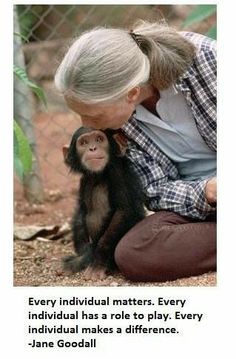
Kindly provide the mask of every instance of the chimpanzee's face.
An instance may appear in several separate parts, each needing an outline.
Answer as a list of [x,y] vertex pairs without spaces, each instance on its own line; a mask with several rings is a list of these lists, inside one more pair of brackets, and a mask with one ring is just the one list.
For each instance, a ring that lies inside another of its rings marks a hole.
[[109,160],[109,143],[106,134],[101,131],[97,130],[90,130],[92,131],[81,135],[77,140],[76,145],[76,149],[80,159],[82,165],[88,170],[94,172],[98,172],[103,171],[107,164]]

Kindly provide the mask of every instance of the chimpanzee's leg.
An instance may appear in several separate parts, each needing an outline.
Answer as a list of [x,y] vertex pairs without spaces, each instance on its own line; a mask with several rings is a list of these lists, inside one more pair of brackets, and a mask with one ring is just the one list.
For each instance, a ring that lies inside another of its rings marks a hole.
[[165,211],[161,211],[147,217],[131,229],[121,240],[118,244],[115,251],[115,261],[121,272],[129,279],[135,281],[166,281],[188,276],[198,275],[209,271],[216,270],[216,224],[214,220],[201,222],[188,219],[177,214]]

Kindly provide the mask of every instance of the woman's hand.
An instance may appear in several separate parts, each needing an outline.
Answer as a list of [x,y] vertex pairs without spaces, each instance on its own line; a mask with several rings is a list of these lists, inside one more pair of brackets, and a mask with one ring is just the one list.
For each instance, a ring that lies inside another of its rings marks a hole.
[[216,177],[212,177],[206,184],[205,191],[205,195],[206,199],[210,205],[214,205],[217,201],[217,182]]

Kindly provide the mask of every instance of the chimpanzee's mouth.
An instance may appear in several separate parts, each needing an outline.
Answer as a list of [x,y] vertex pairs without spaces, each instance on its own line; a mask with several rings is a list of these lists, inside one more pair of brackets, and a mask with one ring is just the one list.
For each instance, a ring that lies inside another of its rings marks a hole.
[[88,161],[92,161],[95,160],[95,161],[99,160],[103,160],[106,158],[104,157],[90,157],[92,158],[87,158]]

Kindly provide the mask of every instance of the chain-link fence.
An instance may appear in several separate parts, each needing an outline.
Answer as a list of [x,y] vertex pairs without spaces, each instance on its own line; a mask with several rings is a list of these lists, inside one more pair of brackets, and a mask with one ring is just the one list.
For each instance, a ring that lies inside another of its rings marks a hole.
[[[47,110],[43,105],[26,86],[18,81],[15,81],[14,99],[14,117],[20,123],[30,142],[34,155],[33,167],[31,173],[25,177],[23,186],[16,177],[15,184],[15,191],[19,198],[23,193],[23,187],[30,201],[38,200],[42,202],[48,194],[56,193],[63,195],[70,190],[74,179],[68,176],[68,172],[63,162],[61,147],[68,142],[72,133],[79,126],[79,118],[67,109],[63,99],[57,93],[54,87],[53,79],[55,71],[66,49],[72,38],[89,28],[100,25],[123,27],[129,27],[139,18],[155,21],[163,17],[177,28],[193,6],[161,5],[135,5],[129,6],[115,5],[19,5],[14,7],[14,19],[15,33],[19,33],[23,36],[14,36],[14,63],[21,68],[25,69],[29,78],[44,89],[47,100]],[[28,38],[28,43],[23,39]]]

